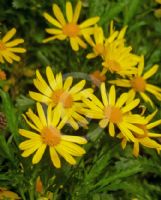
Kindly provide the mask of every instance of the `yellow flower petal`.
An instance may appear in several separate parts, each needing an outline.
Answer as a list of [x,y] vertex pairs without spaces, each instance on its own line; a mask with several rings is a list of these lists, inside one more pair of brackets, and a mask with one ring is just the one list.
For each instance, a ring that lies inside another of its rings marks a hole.
[[28,118],[30,118],[30,120],[34,123],[36,127],[40,130],[43,128],[43,125],[38,116],[35,114],[33,112],[30,108],[26,113],[26,116],[27,114]]
[[34,164],[38,163],[41,159],[45,151],[47,145],[43,143],[36,152],[33,157],[32,162]]
[[55,16],[62,26],[63,26],[67,23],[66,22],[64,18],[63,14],[58,5],[57,7],[57,4],[53,4],[53,8],[52,6],[53,10],[53,12]]
[[39,132],[40,132],[39,128],[34,125],[29,121],[25,115],[23,115],[23,117],[28,125],[33,129]]
[[57,145],[55,148],[58,153],[69,163],[72,165],[75,165],[76,163],[75,159],[69,154],[62,150],[61,145]]
[[98,17],[94,17],[90,18],[86,20],[78,26],[81,28],[82,29],[86,28],[95,24],[99,21],[100,18]]
[[128,94],[126,93],[125,93],[121,94],[121,95],[118,99],[115,105],[115,106],[120,108],[126,103],[128,96]]
[[55,147],[51,147],[49,148],[50,152],[50,156],[54,166],[57,168],[60,168],[61,167],[61,163],[58,155],[54,148]]
[[67,91],[69,90],[71,86],[73,81],[73,77],[69,76],[71,77],[67,77],[64,83],[64,85],[63,89]]
[[36,145],[35,144],[39,146],[40,145],[42,144],[42,141],[38,139],[39,140],[35,139],[37,140],[33,139],[29,139],[31,140],[27,140],[25,141],[20,143],[19,148],[22,150],[24,150],[32,148]]
[[108,122],[108,119],[103,119],[99,121],[99,125],[101,128],[105,128],[108,124],[109,120]]
[[6,35],[2,38],[2,42],[5,43],[11,39],[15,34],[16,32],[16,30],[17,29],[13,28],[9,31],[8,31]]
[[157,121],[151,123],[146,126],[148,128],[146,129],[151,129],[161,124],[161,120],[157,120]]
[[23,48],[19,48],[13,47],[15,48],[8,48],[9,51],[17,53],[25,53],[26,51],[27,50]]
[[156,73],[159,67],[159,65],[155,65],[147,71],[143,76],[144,79],[146,80],[152,76]]
[[62,30],[53,28],[46,28],[45,30],[47,33],[57,35],[58,33],[58,35],[63,33]]
[[126,105],[126,106],[122,108],[122,112],[125,113],[133,109],[139,104],[140,100],[138,99],[133,100],[131,103],[130,103]]
[[101,86],[101,94],[102,100],[104,105],[107,106],[109,103],[107,97],[105,85],[105,83],[102,83]]
[[63,148],[64,146],[64,150],[71,155],[76,156],[81,156],[86,153],[84,149],[76,144],[75,144],[71,142],[65,141],[61,141],[61,144]]
[[144,101],[150,103],[151,106],[154,107],[154,104],[148,95],[143,92],[139,92],[140,96],[142,97]]
[[61,136],[62,140],[76,143],[81,144],[86,144],[87,142],[87,140],[85,138],[77,136],[63,135]]
[[42,144],[43,143],[36,143],[33,147],[24,151],[21,155],[23,157],[27,157],[34,153]]
[[74,94],[80,92],[78,91],[82,90],[85,85],[86,81],[84,80],[81,81],[71,88],[69,92],[71,93],[69,94]]
[[78,41],[77,41],[76,37],[70,37],[70,42],[71,46],[74,51],[78,51],[79,49]]
[[47,126],[46,116],[43,109],[42,105],[39,103],[36,104],[39,118],[41,121],[41,123],[43,127]]
[[50,15],[49,14],[45,12],[43,15],[47,21],[54,25],[55,26],[61,29],[62,27],[62,25]]
[[109,132],[110,136],[114,137],[115,135],[115,131],[114,124],[110,122],[109,125]]
[[71,22],[76,23],[77,23],[77,22],[79,18],[82,5],[81,1],[79,0],[75,8],[73,17],[73,21]]
[[7,47],[13,47],[18,45],[19,44],[24,43],[24,40],[22,39],[17,39],[13,40],[10,42],[8,42],[4,45]]
[[66,16],[69,23],[72,22],[73,18],[73,11],[71,2],[67,2],[66,5]]
[[46,75],[50,86],[54,91],[55,89],[57,84],[55,79],[54,75],[50,66],[47,66],[46,71]]
[[48,104],[51,102],[51,99],[48,97],[42,94],[35,92],[30,91],[29,94],[31,98],[39,102],[42,102]]
[[31,131],[30,131],[23,129],[19,129],[19,134],[27,138],[33,139],[32,138],[38,139],[39,137],[40,139],[40,135]]
[[115,88],[114,86],[111,86],[109,93],[109,100],[108,98],[109,102],[109,105],[114,106],[115,104],[116,95]]

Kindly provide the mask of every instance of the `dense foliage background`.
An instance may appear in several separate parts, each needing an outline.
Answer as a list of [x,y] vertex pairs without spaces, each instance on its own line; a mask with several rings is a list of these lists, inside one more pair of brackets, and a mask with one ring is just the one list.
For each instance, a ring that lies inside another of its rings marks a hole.
[[[1,64],[0,68],[6,72],[8,80],[0,82],[1,87],[5,87],[6,93],[1,89],[1,98],[0,111],[5,113],[8,122],[7,127],[1,131],[0,138],[0,187],[6,187],[17,193],[24,199],[37,199],[41,196],[45,196],[47,191],[53,192],[53,199],[67,199],[80,200],[84,199],[93,200],[122,200],[120,199],[129,200],[135,199],[142,200],[157,200],[161,199],[161,157],[154,150],[142,148],[140,157],[136,158],[132,155],[132,146],[130,145],[123,151],[120,145],[120,142],[112,139],[107,135],[106,130],[99,129],[96,121],[91,122],[88,130],[79,129],[79,135],[86,135],[89,141],[85,147],[88,153],[82,158],[81,158],[76,166],[72,167],[64,163],[63,167],[59,170],[54,169],[51,163],[47,162],[48,158],[44,157],[42,162],[34,166],[31,163],[31,158],[23,159],[20,155],[19,150],[16,145],[23,139],[18,134],[18,127],[25,125],[20,115],[30,106],[34,106],[34,102],[29,98],[28,93],[33,86],[33,79],[35,75],[35,70],[39,69],[44,72],[47,65],[52,66],[55,73],[61,71],[63,74],[77,72],[81,72],[85,79],[88,74],[101,67],[99,59],[90,60],[84,59],[89,49],[74,52],[71,48],[68,41],[55,41],[44,44],[42,42],[46,35],[44,30],[48,25],[42,15],[44,11],[51,13],[51,7],[52,3],[56,3],[63,9],[65,9],[65,0],[22,0],[0,0],[0,34],[4,35],[7,31],[13,27],[17,28],[17,36],[24,38],[25,42],[24,46],[27,50],[27,53],[22,55],[22,62],[11,64]],[[145,64],[147,69],[156,63],[160,65],[158,72],[152,79],[151,82],[161,87],[161,18],[154,17],[154,11],[161,6],[152,0],[84,0],[81,16],[81,20],[97,15],[101,17],[99,24],[103,27],[106,34],[108,34],[110,20],[114,20],[116,29],[120,30],[124,25],[128,25],[128,29],[126,35],[128,45],[132,45],[134,54],[145,55]],[[44,186],[44,190],[43,194],[37,194],[35,190],[35,183],[38,175],[40,175]],[[161,118],[161,104],[154,100],[159,111],[157,115],[157,119]],[[150,112],[152,109],[149,105],[145,105]],[[64,132],[75,132],[70,128]],[[78,1],[70,0],[74,4]],[[92,86],[89,80],[87,85]],[[158,132],[161,132],[161,128],[158,128]]]

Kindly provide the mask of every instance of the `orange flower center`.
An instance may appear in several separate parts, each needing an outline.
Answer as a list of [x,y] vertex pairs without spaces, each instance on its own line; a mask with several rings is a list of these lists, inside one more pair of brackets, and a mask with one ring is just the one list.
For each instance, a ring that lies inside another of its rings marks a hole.
[[94,71],[91,75],[90,73],[90,77],[94,85],[98,86],[102,83],[100,82],[104,82],[106,80],[106,76],[103,74],[101,74],[101,72],[97,70],[98,71]]
[[49,127],[45,127],[42,131],[41,133],[42,141],[46,144],[50,146],[55,146],[59,144],[61,140],[61,134],[59,130],[56,128],[51,126]]
[[105,117],[111,122],[114,123],[118,123],[122,121],[122,117],[123,117],[122,115],[122,111],[117,107],[112,106],[108,106],[107,108],[106,106],[104,113],[105,113]]
[[64,25],[63,29],[63,33],[68,36],[71,37],[76,37],[79,33],[80,30],[78,25],[73,23],[68,23]]
[[117,62],[113,60],[109,60],[107,63],[107,67],[109,68],[111,72],[116,72],[120,70],[121,68],[120,64]]
[[0,70],[0,80],[6,80],[6,75],[4,71]]
[[146,81],[141,77],[135,77],[131,82],[131,84],[134,90],[140,92],[144,92],[146,87]]
[[64,108],[68,108],[72,107],[73,103],[73,99],[71,95],[72,94],[68,94],[70,93],[64,91],[61,89],[56,91],[55,91],[52,96],[53,101],[56,105],[57,104],[60,102],[62,103]]
[[0,42],[0,49],[1,51],[6,49],[6,48],[5,44],[1,41]]
[[95,45],[93,49],[94,52],[98,55],[103,55],[104,53],[104,46],[101,44],[99,43]]

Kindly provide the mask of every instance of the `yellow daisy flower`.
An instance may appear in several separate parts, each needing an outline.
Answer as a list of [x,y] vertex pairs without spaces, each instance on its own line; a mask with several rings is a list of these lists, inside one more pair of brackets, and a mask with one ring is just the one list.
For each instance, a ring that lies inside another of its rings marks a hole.
[[138,69],[136,74],[133,76],[129,77],[129,79],[121,79],[113,80],[109,81],[109,83],[117,85],[117,86],[131,88],[129,92],[131,97],[136,95],[138,92],[145,102],[149,102],[151,105],[152,106],[154,105],[151,99],[150,98],[147,94],[147,93],[151,93],[153,95],[159,100],[161,100],[161,89],[158,87],[154,85],[148,83],[147,80],[154,75],[157,71],[159,66],[157,65],[152,66],[148,71],[143,74],[144,66],[144,57],[142,56],[138,65]]
[[20,142],[19,148],[24,151],[22,154],[23,157],[27,157],[34,153],[33,160],[32,158],[32,163],[35,164],[39,162],[41,160],[44,153],[47,147],[49,147],[50,156],[54,166],[57,168],[61,168],[61,163],[58,154],[62,156],[66,161],[72,165],[76,165],[76,160],[72,157],[75,156],[82,156],[85,152],[85,150],[78,145],[76,144],[84,144],[87,142],[85,138],[77,136],[63,135],[61,131],[61,130],[64,125],[67,118],[62,118],[64,119],[60,120],[61,114],[60,105],[56,108],[53,113],[52,109],[52,105],[48,106],[47,113],[47,115],[45,115],[44,111],[40,103],[37,103],[37,109],[38,115],[34,114],[32,110],[31,109],[23,116],[28,125],[35,131],[30,131],[23,129],[19,129],[19,133],[23,136],[29,139],[27,139],[27,140],[21,143]]
[[115,126],[118,126],[117,127],[125,137],[128,140],[135,141],[135,139],[132,133],[133,129],[134,130],[140,135],[144,134],[143,130],[142,130],[135,125],[135,123],[141,124],[145,124],[145,120],[139,115],[135,114],[131,114],[131,112],[130,111],[134,109],[139,103],[139,99],[131,100],[131,102],[127,103],[128,98],[128,94],[126,93],[121,94],[117,101],[116,100],[116,94],[115,87],[111,86],[108,97],[107,95],[105,85],[105,83],[101,83],[101,90],[102,102],[95,96],[92,94],[89,96],[90,100],[86,99],[84,101],[87,105],[89,109],[87,110],[86,111],[86,116],[90,118],[97,119],[101,119],[99,123],[100,128],[104,128],[109,125],[109,133],[113,138],[115,135]]
[[61,106],[62,117],[67,116],[68,116],[68,122],[74,129],[78,129],[79,128],[78,124],[85,126],[89,123],[88,122],[81,114],[83,114],[82,112],[82,108],[85,107],[84,103],[82,102],[82,98],[87,98],[89,94],[93,92],[93,89],[90,88],[84,89],[83,88],[86,82],[84,79],[72,87],[71,86],[73,81],[73,77],[69,77],[65,79],[64,84],[63,82],[62,73],[56,74],[55,78],[54,75],[49,65],[46,69],[46,74],[49,85],[46,82],[42,77],[38,70],[36,72],[36,79],[34,79],[34,84],[40,93],[35,92],[31,91],[29,93],[30,97],[39,102],[42,102],[48,105],[50,104],[54,107],[55,107],[60,104]]
[[4,63],[4,59],[5,60],[9,63],[13,63],[13,61],[20,61],[20,57],[15,54],[16,53],[25,53],[26,51],[26,49],[18,47],[15,47],[19,44],[24,43],[24,40],[20,38],[16,39],[15,39],[11,41],[9,40],[16,34],[16,30],[17,29],[13,28],[11,30],[7,32],[5,36],[0,40],[0,62],[3,63]]
[[78,2],[74,11],[73,13],[73,10],[71,2],[66,2],[66,14],[67,22],[65,19],[62,12],[58,6],[57,4],[53,4],[53,12],[55,16],[55,18],[52,17],[52,16],[45,12],[43,15],[47,21],[56,27],[57,28],[48,28],[47,27],[46,32],[52,35],[54,35],[44,40],[44,42],[47,42],[55,39],[64,40],[67,38],[69,38],[71,46],[73,50],[78,51],[80,46],[84,48],[86,48],[86,44],[85,43],[82,39],[81,36],[85,36],[91,34],[93,34],[93,27],[90,27],[95,24],[99,21],[99,17],[93,17],[86,20],[80,24],[78,24],[78,20],[79,18],[82,5],[81,1],[78,1]]
[[[158,120],[154,122],[150,122],[153,118],[155,115],[157,111],[154,112],[146,117],[145,118],[147,122],[143,125],[136,125],[144,131],[144,133],[143,135],[139,135],[134,131],[133,130],[133,134],[135,137],[134,145],[133,150],[133,155],[137,157],[138,157],[139,153],[139,144],[143,145],[144,146],[149,148],[153,148],[157,150],[161,149],[161,145],[158,143],[153,139],[151,138],[160,138],[161,136],[161,134],[153,132],[153,130],[150,130],[157,126],[161,124],[161,120]],[[123,139],[121,144],[123,149],[125,148],[127,143],[127,139],[121,134],[119,134],[118,137]]]

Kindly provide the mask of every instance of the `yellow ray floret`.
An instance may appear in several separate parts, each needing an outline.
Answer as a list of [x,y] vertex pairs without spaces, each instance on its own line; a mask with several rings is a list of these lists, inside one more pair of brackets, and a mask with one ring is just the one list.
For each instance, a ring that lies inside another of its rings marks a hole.
[[74,11],[73,10],[71,2],[67,1],[69,2],[66,2],[66,19],[57,4],[53,4],[53,12],[55,16],[55,18],[52,17],[52,16],[45,12],[43,15],[48,22],[52,24],[55,28],[48,28],[47,27],[46,32],[52,35],[52,36],[44,40],[44,42],[47,42],[55,39],[64,40],[67,38],[69,38],[71,46],[73,50],[78,51],[80,45],[82,48],[86,48],[86,43],[82,40],[82,36],[86,37],[87,35],[92,34],[93,34],[93,27],[91,27],[99,21],[99,17],[93,17],[86,20],[80,24],[78,24],[78,20],[79,18],[82,5],[81,1],[78,1]]
[[23,157],[27,157],[34,153],[33,160],[32,158],[32,163],[35,164],[39,162],[42,158],[47,147],[49,147],[49,151],[51,159],[51,160],[56,168],[60,168],[61,166],[59,155],[63,157],[66,161],[72,165],[76,164],[76,159],[75,161],[74,156],[82,156],[85,152],[85,150],[77,144],[84,144],[87,142],[85,138],[77,136],[64,135],[61,131],[67,119],[66,117],[61,120],[60,116],[61,118],[60,108],[57,107],[53,112],[51,104],[47,109],[47,113],[46,115],[40,103],[37,103],[37,115],[33,113],[31,109],[26,113],[26,117],[24,114],[24,118],[29,126],[34,130],[32,131],[31,131],[23,129],[19,129],[20,134],[28,139],[20,144],[19,147],[23,151],[22,155]]
[[88,122],[82,115],[82,108],[86,105],[82,102],[82,98],[87,98],[89,94],[93,92],[93,89],[89,88],[85,89],[83,89],[85,85],[86,81],[84,80],[81,81],[72,87],[73,77],[67,77],[63,83],[63,78],[61,73],[59,73],[54,76],[52,69],[48,66],[46,69],[46,74],[48,82],[48,83],[45,81],[37,69],[36,74],[36,79],[34,79],[34,84],[37,89],[40,92],[36,92],[30,91],[29,94],[33,99],[39,102],[42,102],[48,105],[50,104],[55,108],[60,104],[61,113],[61,117],[68,116],[68,122],[74,129],[78,129],[80,127],[77,125],[87,126]]
[[157,71],[159,66],[157,65],[153,65],[149,70],[144,73],[143,74],[144,66],[144,58],[143,55],[140,59],[139,66],[138,64],[137,72],[135,75],[131,76],[127,79],[120,79],[109,81],[112,84],[114,84],[121,87],[125,87],[130,88],[129,92],[131,96],[135,96],[137,92],[140,95],[145,102],[148,102],[152,105],[150,106],[154,106],[154,105],[151,99],[148,95],[148,93],[150,93],[156,97],[160,102],[161,98],[161,88],[158,87],[154,85],[148,83],[148,79],[154,75]]
[[132,130],[135,130],[139,135],[143,135],[144,134],[143,130],[142,130],[135,125],[136,123],[140,124],[144,124],[145,123],[145,119],[139,115],[135,114],[131,114],[131,112],[139,103],[139,99],[137,99],[133,100],[128,103],[127,102],[128,98],[128,94],[126,93],[121,94],[119,98],[116,101],[116,94],[115,87],[111,86],[109,93],[109,95],[107,95],[107,94],[104,82],[101,85],[101,91],[102,101],[100,101],[97,97],[92,94],[90,96],[90,100],[86,99],[84,99],[84,101],[88,107],[86,111],[86,115],[90,118],[96,119],[100,119],[100,120],[99,124],[101,128],[106,128],[104,127],[109,126],[108,130],[110,135],[113,136],[115,135],[115,127],[117,127],[125,137],[128,140],[135,141],[135,138],[133,134],[132,135]]
[[[139,153],[139,145],[146,146],[144,147],[156,149],[158,151],[160,151],[161,150],[161,146],[158,142],[151,138],[160,138],[161,136],[161,134],[157,133],[154,132],[153,129],[154,128],[159,125],[161,124],[161,120],[159,120],[152,122],[151,121],[156,114],[157,111],[154,112],[146,117],[145,116],[146,124],[142,125],[138,125],[140,124],[136,125],[144,131],[144,133],[143,135],[139,135],[134,131],[133,130],[133,134],[135,137],[134,145],[133,150],[133,155],[137,157],[138,157]],[[123,149],[125,148],[127,143],[127,139],[121,134],[119,134],[118,137],[122,139],[122,143],[121,144]]]
[[5,59],[8,63],[13,63],[13,61],[20,61],[20,57],[14,53],[25,53],[26,51],[26,49],[19,47],[15,47],[18,45],[25,42],[24,41],[24,40],[20,38],[16,39],[15,39],[11,41],[11,38],[16,34],[16,30],[17,29],[13,28],[11,30],[7,32],[5,36],[0,39],[0,62],[3,63],[4,63]]

